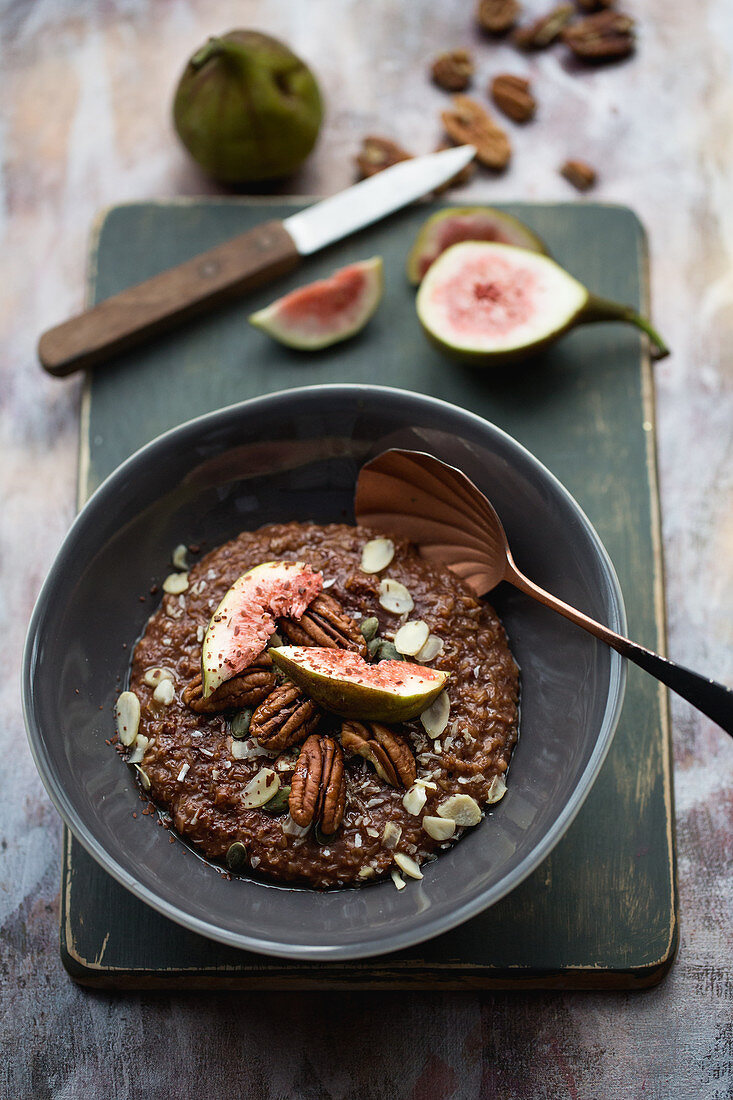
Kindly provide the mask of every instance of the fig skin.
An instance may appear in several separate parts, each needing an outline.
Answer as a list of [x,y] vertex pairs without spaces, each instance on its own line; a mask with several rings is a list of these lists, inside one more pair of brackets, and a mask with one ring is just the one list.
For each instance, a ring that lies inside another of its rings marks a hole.
[[322,98],[313,73],[288,47],[274,38],[256,31],[234,30],[221,36],[213,37],[190,58],[177,86],[173,106],[173,118],[176,131],[187,150],[207,174],[223,183],[238,184],[279,178],[294,172],[311,152],[317,138],[323,115]]

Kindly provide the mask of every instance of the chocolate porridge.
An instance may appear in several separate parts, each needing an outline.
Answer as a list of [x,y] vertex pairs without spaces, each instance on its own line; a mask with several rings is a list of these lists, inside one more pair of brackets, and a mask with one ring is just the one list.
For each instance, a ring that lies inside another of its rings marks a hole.
[[[518,672],[497,614],[452,573],[424,561],[410,544],[352,526],[288,523],[246,532],[166,580],[161,606],[150,619],[134,653],[126,705],[118,708],[118,729],[147,796],[168,812],[177,831],[206,857],[271,880],[327,888],[362,884],[391,874],[400,890],[406,876],[420,878],[419,865],[454,843],[505,791],[504,777],[518,733]],[[397,658],[450,673],[444,693],[418,718],[401,724],[346,720],[324,710],[274,668],[269,647],[207,697],[202,687],[202,642],[213,613],[236,580],[253,567],[272,561],[306,563],[314,573],[322,573],[323,589],[299,619],[279,617],[269,645],[316,646],[350,650],[371,662]]]

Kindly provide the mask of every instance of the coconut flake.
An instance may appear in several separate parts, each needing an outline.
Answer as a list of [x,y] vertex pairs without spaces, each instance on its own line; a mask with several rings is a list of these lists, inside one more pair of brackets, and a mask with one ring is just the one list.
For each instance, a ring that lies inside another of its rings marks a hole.
[[323,590],[327,590],[335,584],[335,578],[330,578],[332,579],[324,580],[322,586]]
[[131,745],[137,736],[140,716],[140,704],[137,696],[131,691],[124,691],[119,695],[115,708],[116,727],[120,742],[127,747]]
[[420,720],[428,736],[434,739],[440,736],[447,726],[450,712],[450,701],[447,692],[443,691],[436,699],[420,716]]
[[198,624],[197,629],[196,636],[197,642],[202,643],[206,632],[206,627],[202,624]]
[[414,602],[407,588],[399,581],[389,578],[384,578],[380,583],[378,601],[383,608],[392,613],[399,615],[413,611]]
[[361,834],[356,833],[354,837],[354,848],[360,848],[363,842]]
[[372,574],[379,573],[390,564],[394,556],[394,543],[388,538],[380,537],[367,542],[362,550],[361,565],[361,571]]
[[384,847],[388,849],[394,849],[401,838],[402,832],[402,828],[394,822],[388,821],[385,825],[382,835],[381,842]]
[[190,769],[190,763],[184,763],[181,768],[178,774],[177,779],[178,782],[183,782],[187,774]]
[[395,633],[394,644],[399,653],[410,656],[416,656],[428,639],[429,631],[428,624],[421,620],[409,620]]

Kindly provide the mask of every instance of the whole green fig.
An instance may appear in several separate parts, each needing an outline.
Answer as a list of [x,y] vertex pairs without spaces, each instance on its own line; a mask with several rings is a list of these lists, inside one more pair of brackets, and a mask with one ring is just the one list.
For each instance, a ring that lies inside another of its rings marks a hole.
[[240,183],[278,178],[293,172],[309,154],[315,143],[322,118],[322,102],[318,86],[312,72],[286,45],[269,36],[255,31],[235,30],[218,37],[213,37],[191,57],[177,87],[173,109],[175,127],[183,143],[197,162],[210,175],[221,182]]

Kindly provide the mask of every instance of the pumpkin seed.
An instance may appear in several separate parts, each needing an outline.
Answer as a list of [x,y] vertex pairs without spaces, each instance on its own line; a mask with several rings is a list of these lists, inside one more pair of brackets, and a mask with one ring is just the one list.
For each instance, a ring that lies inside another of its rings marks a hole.
[[230,731],[233,738],[238,739],[245,739],[248,735],[253,712],[251,709],[243,709],[231,718]]
[[362,635],[367,643],[371,642],[377,634],[379,629],[379,619],[373,616],[363,620],[360,626],[360,631]]
[[248,858],[247,850],[244,844],[240,842],[234,842],[228,849],[226,854],[225,861],[228,869],[235,872],[241,870],[246,866]]
[[289,797],[291,789],[290,785],[283,785],[270,800],[261,807],[266,813],[277,814],[283,813],[289,809]]
[[382,639],[377,636],[368,642],[367,646],[367,650],[370,657],[374,657],[377,653],[381,644],[382,644]]
[[384,660],[396,660],[398,661],[402,659],[393,642],[386,640],[381,640],[377,652],[377,662],[380,662]]

